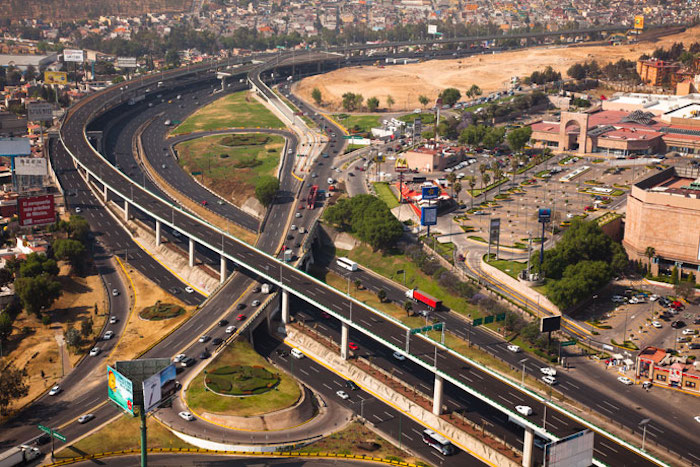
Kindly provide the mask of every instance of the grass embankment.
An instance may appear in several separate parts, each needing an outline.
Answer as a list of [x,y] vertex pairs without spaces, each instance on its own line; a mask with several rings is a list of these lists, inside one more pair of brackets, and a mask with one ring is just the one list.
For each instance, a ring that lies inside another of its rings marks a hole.
[[154,305],[143,308],[139,314],[142,319],[156,321],[170,319],[185,313],[185,309],[181,306],[171,303],[162,303],[158,300]]
[[501,260],[492,260],[487,263],[512,277],[517,279],[519,273],[527,267],[527,263],[519,262],[515,261]]
[[260,103],[253,98],[252,93],[245,91],[228,95],[200,109],[188,118],[170,133],[176,135],[200,131],[210,131],[231,128],[274,128],[281,129],[285,128],[285,124]]
[[260,177],[268,175],[275,175],[284,145],[284,140],[281,136],[256,133],[211,136],[183,142],[177,145],[180,166],[187,172],[201,172],[196,176],[206,186],[224,198],[232,200],[234,204],[241,205],[247,200],[255,196],[255,184]]
[[385,202],[390,210],[400,205],[399,204],[397,199],[388,183],[380,182],[374,182],[373,185],[375,189],[377,195],[381,200]]
[[408,123],[413,123],[416,118],[420,118],[423,125],[435,123],[435,114],[428,112],[425,113],[418,113],[420,114],[412,113],[406,114],[399,117],[398,116],[398,120]]
[[206,412],[242,416],[248,416],[261,414],[283,409],[296,403],[301,395],[300,387],[292,377],[272,366],[245,341],[236,341],[216,357],[207,368],[214,370],[221,367],[256,366],[264,368],[273,374],[279,374],[280,382],[273,390],[262,394],[245,397],[230,397],[217,395],[207,390],[204,385],[204,372],[198,374],[189,386],[185,397],[190,408],[196,412]]
[[278,384],[280,380],[279,376],[259,366],[222,366],[209,371],[206,376],[205,381],[208,388],[217,393],[231,395],[243,395],[262,394],[271,390]]
[[383,116],[378,114],[362,115],[336,114],[332,116],[336,122],[340,123],[350,134],[370,132],[372,128],[380,127],[380,121]]

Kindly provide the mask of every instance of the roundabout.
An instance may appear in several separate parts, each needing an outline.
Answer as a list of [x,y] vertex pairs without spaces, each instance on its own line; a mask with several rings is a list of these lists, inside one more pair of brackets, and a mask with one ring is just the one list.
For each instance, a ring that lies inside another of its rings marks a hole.
[[208,372],[204,378],[204,386],[210,391],[219,396],[240,397],[248,397],[265,393],[276,388],[280,381],[279,374],[274,374],[265,368],[260,366],[252,366],[240,365],[235,367],[229,366],[222,366]]

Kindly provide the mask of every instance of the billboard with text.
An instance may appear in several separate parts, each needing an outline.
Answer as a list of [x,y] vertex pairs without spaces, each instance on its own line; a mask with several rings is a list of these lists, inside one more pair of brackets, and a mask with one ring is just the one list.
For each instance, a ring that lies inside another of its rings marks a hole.
[[28,227],[49,224],[55,222],[55,214],[54,199],[53,195],[41,195],[39,196],[24,197],[18,199],[19,222],[21,227]]
[[15,174],[20,175],[24,175],[43,176],[47,175],[47,160],[39,157],[17,157],[15,160]]
[[143,390],[144,410],[147,412],[155,408],[164,400],[175,394],[176,390],[176,370],[175,366],[171,364],[164,369],[144,380],[142,384]]
[[77,62],[82,63],[84,60],[84,51],[77,49],[64,49],[63,54],[63,58],[64,62]]
[[68,81],[66,72],[48,71],[44,71],[44,80],[45,84],[50,84],[63,85],[67,84]]
[[131,380],[110,366],[107,366],[108,374],[108,397],[122,409],[132,414],[133,416],[133,385]]

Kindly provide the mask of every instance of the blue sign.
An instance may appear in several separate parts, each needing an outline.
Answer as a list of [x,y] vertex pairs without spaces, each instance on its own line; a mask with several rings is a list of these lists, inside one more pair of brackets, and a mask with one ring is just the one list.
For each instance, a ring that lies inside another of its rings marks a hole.
[[551,218],[551,209],[547,208],[540,208],[538,211],[538,221],[541,223],[546,223],[550,222]]
[[437,199],[439,197],[440,193],[440,188],[436,186],[430,186],[428,187],[422,187],[422,199],[427,200]]
[[429,206],[421,208],[421,226],[429,226],[436,225],[437,221],[437,206]]

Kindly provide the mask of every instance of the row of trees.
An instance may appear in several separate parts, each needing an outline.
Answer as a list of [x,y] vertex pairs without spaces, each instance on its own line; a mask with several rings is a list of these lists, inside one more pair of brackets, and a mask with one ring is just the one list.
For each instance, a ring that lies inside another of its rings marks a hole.
[[645,54],[639,57],[641,60],[651,58],[651,57],[666,61],[679,61],[685,65],[692,68],[694,60],[700,55],[700,42],[697,41],[690,44],[687,49],[682,42],[672,44],[672,46],[668,49],[661,47],[655,49],[651,56]]
[[608,63],[602,67],[594,60],[584,62],[572,65],[567,71],[567,75],[572,78],[579,80],[590,79],[606,79],[612,81],[625,81],[638,83],[640,78],[636,70],[636,62],[624,59],[620,59],[616,62],[612,62]]
[[562,81],[561,73],[554,71],[551,66],[547,66],[543,71],[535,71],[529,76],[524,78],[524,82],[527,84],[537,84],[539,85],[553,82]]
[[362,241],[368,244],[375,250],[387,250],[394,247],[403,233],[403,226],[391,212],[386,204],[380,199],[374,196],[362,194],[351,198],[342,198],[334,205],[327,208],[324,214],[324,219],[343,231],[349,231],[355,235]]

